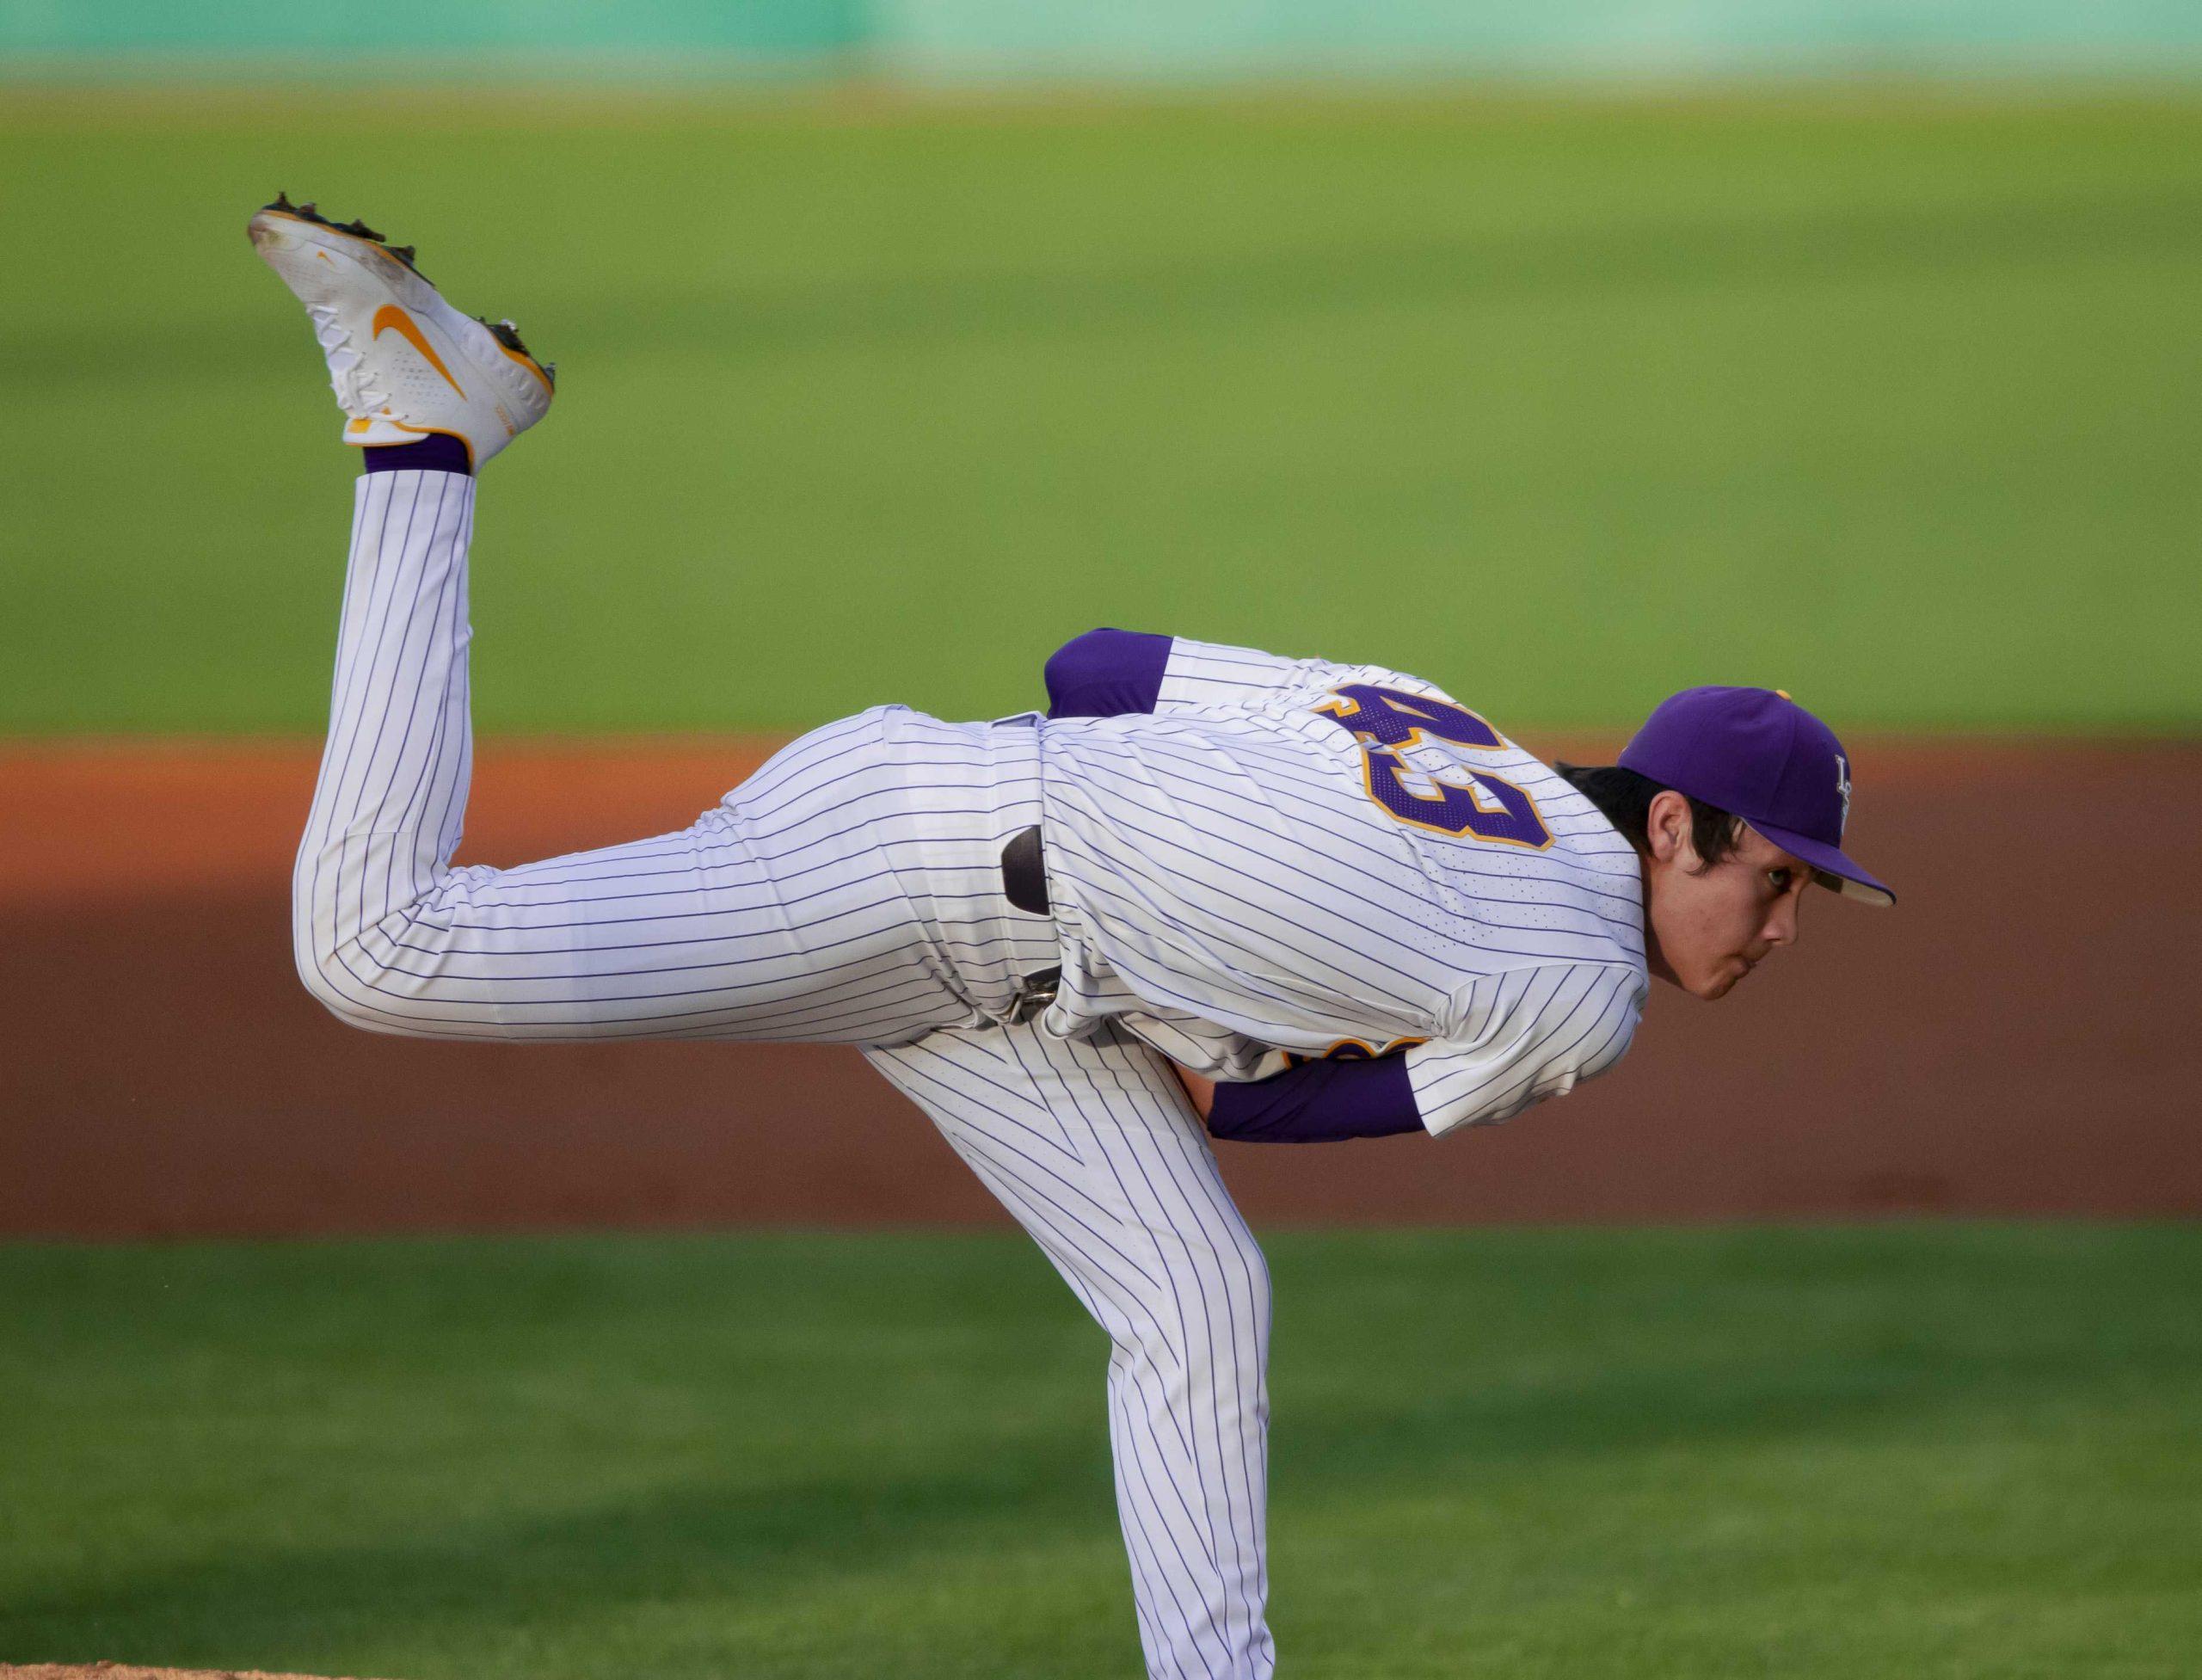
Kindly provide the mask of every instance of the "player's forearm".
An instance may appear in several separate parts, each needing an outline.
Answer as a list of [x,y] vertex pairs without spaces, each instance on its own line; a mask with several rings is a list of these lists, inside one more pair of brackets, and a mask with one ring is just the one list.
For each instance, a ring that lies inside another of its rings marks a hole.
[[1370,1061],[1319,1061],[1303,1063],[1266,1080],[1215,1086],[1211,1107],[1202,1114],[1211,1135],[1225,1140],[1261,1142],[1319,1142],[1421,1131],[1424,1129],[1403,1058],[1390,1056]]

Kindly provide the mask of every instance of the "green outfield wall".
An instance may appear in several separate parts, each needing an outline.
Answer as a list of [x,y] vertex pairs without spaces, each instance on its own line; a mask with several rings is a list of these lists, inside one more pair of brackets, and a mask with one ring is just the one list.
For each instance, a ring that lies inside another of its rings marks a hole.
[[2202,7],[2165,0],[2110,0],[2093,6],[2054,0],[1558,0],[1527,6],[1507,0],[1116,0],[1105,6],[1047,0],[877,0],[877,40],[896,63],[947,72],[1289,72],[1309,69],[1381,73],[1491,69],[1651,73],[1807,67],[2147,66],[2178,58],[2202,62]]
[[753,64],[948,76],[1286,74],[1311,70],[1387,73],[1504,70],[1690,73],[1760,69],[2188,69],[2202,64],[2202,5],[2174,0],[1552,0],[1530,7],[1493,0],[627,0],[615,7],[574,0],[505,0],[493,5],[391,0],[370,8],[339,0],[234,0],[182,8],[158,0],[0,0],[0,52],[30,65],[184,56],[328,52],[370,57],[482,52],[559,58],[577,67],[710,69]]
[[274,52],[328,52],[380,56],[415,52],[502,51],[581,55],[608,50],[624,54],[696,52],[801,58],[840,53],[865,39],[873,28],[868,0],[624,0],[614,5],[588,0],[499,0],[498,3],[451,3],[451,0],[380,0],[371,7],[339,0],[216,0],[206,5],[175,6],[161,0],[0,0],[0,51],[61,54],[246,54]]

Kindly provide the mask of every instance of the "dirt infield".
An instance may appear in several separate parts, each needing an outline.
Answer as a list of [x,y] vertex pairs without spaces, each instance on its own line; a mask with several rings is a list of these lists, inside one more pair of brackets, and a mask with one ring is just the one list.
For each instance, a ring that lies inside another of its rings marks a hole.
[[[291,974],[286,900],[289,848],[309,798],[314,751],[297,745],[0,749],[0,1000],[10,1039],[0,1071],[0,1234],[106,1237],[723,1223],[1000,1222],[1002,1216],[938,1138],[848,1049],[686,1044],[518,1048],[417,1043],[348,1031],[312,1005]],[[1861,754],[1857,847],[1904,895],[1894,913],[1812,902],[1802,942],[1715,1009],[1658,988],[1635,1049],[1615,1074],[1510,1126],[1436,1143],[1398,1138],[1321,1149],[1227,1146],[1225,1171],[1256,1222],[1707,1219],[1909,1212],[2202,1214],[2202,1146],[2193,1129],[2202,1062],[2192,955],[2202,933],[2202,748],[1879,744]],[[507,862],[680,826],[748,770],[759,742],[698,741],[565,748],[487,743],[481,755],[467,857]]]

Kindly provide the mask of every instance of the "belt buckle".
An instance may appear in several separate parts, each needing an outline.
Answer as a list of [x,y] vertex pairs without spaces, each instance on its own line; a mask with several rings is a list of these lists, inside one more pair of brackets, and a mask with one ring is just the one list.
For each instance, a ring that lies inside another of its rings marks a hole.
[[1037,1018],[1055,1000],[1060,988],[1061,972],[1059,966],[1020,976],[1017,983],[1009,1017],[1011,1024],[1025,1025]]

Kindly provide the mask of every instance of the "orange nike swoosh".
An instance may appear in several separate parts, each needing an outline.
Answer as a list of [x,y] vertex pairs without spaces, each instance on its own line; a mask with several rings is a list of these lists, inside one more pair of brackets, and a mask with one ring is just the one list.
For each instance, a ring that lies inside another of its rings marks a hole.
[[384,330],[396,330],[415,347],[463,399],[465,392],[409,314],[397,305],[384,305],[372,318],[371,337],[378,337]]

